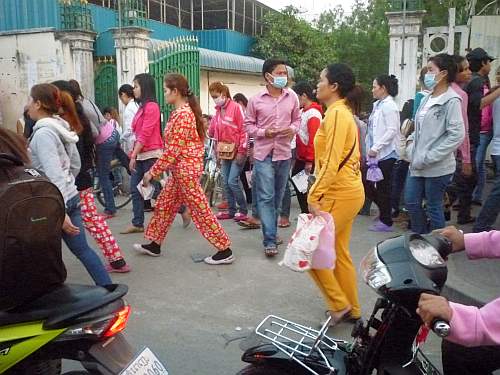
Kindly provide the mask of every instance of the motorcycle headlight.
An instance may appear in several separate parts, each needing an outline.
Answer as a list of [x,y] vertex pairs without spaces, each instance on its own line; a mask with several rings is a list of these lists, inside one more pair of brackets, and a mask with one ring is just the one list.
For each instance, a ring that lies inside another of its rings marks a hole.
[[444,260],[436,249],[426,241],[420,238],[415,238],[409,241],[409,246],[410,250],[413,256],[421,265],[429,267],[440,267],[446,264]]
[[366,284],[367,284],[374,289],[378,289],[383,286],[389,283],[392,279],[387,267],[379,258],[377,248],[375,247],[368,252],[366,256],[362,259],[360,269],[361,273]]

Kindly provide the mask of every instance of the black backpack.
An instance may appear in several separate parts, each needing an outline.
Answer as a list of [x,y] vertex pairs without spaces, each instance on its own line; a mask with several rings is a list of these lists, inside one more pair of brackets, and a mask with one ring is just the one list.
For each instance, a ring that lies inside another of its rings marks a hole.
[[21,161],[9,154],[0,154],[0,310],[8,310],[49,292],[64,283],[67,275],[62,258],[62,226],[65,215],[65,206],[63,198],[57,187],[35,170],[26,168]]

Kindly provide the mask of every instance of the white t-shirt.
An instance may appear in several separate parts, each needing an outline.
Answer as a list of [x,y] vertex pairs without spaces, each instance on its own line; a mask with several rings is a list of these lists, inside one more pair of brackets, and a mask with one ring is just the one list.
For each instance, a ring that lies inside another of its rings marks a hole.
[[123,149],[127,154],[133,150],[135,140],[135,136],[132,130],[132,123],[135,116],[138,110],[138,104],[134,100],[130,100],[126,106],[123,113],[123,131],[121,135],[121,145]]
[[424,118],[427,113],[432,106],[438,102],[440,98],[443,94],[440,95],[436,97],[429,96],[429,98],[425,104],[422,108],[418,113],[418,119],[419,124],[422,124]]

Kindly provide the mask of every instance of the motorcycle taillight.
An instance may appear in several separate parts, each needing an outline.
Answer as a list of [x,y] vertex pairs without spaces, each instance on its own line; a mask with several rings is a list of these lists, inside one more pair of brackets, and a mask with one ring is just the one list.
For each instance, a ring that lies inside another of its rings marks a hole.
[[115,319],[106,331],[104,332],[103,337],[111,337],[123,331],[127,324],[131,311],[130,305],[126,305],[119,311],[115,315]]

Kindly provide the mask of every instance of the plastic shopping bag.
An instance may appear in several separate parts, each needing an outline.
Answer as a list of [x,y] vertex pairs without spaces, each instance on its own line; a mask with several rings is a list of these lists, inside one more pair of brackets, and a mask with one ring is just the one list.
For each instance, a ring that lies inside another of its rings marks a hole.
[[367,164],[368,168],[366,178],[367,181],[375,182],[375,183],[380,181],[384,179],[383,174],[381,170],[378,165],[378,160],[375,158],[368,157]]
[[[286,249],[285,254],[280,264],[289,268],[293,271],[302,272],[308,271],[312,268],[333,268],[333,221],[330,214],[323,212],[321,216],[314,216],[310,214],[300,214],[298,220],[296,229]],[[319,246],[322,239],[322,232],[326,229],[324,237],[326,243]],[[319,248],[322,251],[316,255],[316,260],[314,255]],[[327,254],[328,246],[330,255]],[[330,223],[328,226],[328,219]]]
[[333,269],[335,265],[336,258],[335,249],[335,228],[333,219],[332,215],[326,212],[321,212],[321,216],[325,221],[325,225],[320,233],[319,240],[318,248],[314,251],[312,261],[312,269]]

